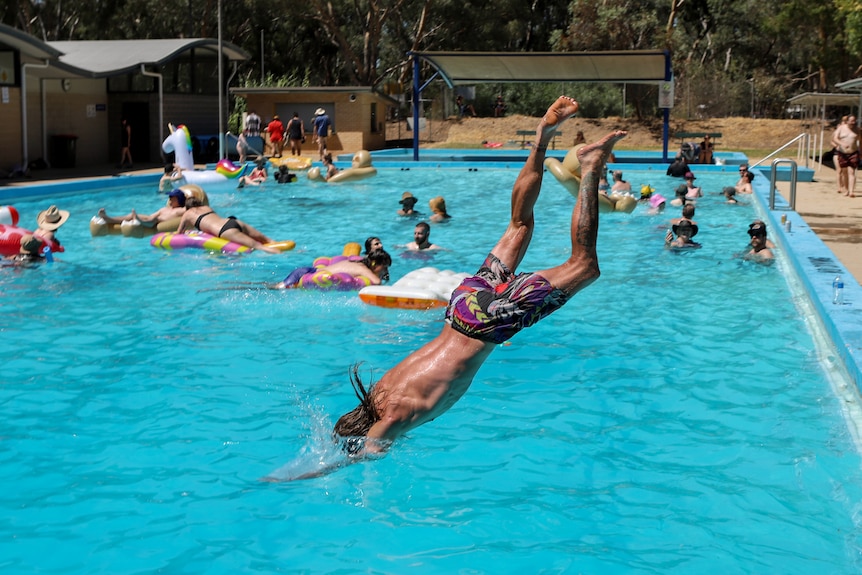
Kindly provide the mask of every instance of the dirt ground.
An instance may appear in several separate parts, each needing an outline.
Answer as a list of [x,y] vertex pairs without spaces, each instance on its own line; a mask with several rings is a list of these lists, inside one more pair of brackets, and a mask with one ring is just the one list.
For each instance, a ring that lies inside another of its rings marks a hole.
[[[677,150],[679,142],[672,135],[677,132],[720,132],[723,136],[717,141],[716,150],[765,150],[764,154],[780,147],[804,131],[800,120],[783,120],[739,118],[717,118],[709,120],[685,121],[670,120],[670,149]],[[470,118],[429,121],[420,134],[421,144],[428,147],[479,147],[485,142],[498,142],[506,146],[520,145],[521,137],[515,133],[519,130],[534,130],[539,119],[526,116],[513,115],[501,118]],[[575,117],[564,125],[558,147],[570,146],[577,131],[582,130],[588,142],[592,141],[615,129],[625,129],[629,131],[628,137],[617,145],[617,149],[662,149],[662,125],[660,120],[638,122],[630,118],[611,117],[600,119],[588,119]],[[405,123],[391,122],[387,125],[387,139],[394,139],[401,138],[411,137]]]

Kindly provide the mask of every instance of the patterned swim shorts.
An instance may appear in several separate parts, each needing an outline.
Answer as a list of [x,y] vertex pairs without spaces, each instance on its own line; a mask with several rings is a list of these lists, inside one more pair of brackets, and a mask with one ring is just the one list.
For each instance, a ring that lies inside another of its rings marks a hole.
[[474,276],[466,278],[453,292],[446,314],[446,319],[455,330],[469,337],[492,343],[503,343],[521,330],[530,326],[564,305],[568,299],[568,294],[553,286],[543,277],[536,273],[514,275],[494,254],[489,254],[482,266]]

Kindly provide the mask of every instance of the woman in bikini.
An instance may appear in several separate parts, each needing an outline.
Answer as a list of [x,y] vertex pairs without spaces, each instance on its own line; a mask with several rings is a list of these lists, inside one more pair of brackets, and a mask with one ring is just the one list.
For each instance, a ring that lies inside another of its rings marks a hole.
[[220,216],[209,206],[204,206],[194,199],[188,199],[186,203],[186,210],[180,222],[177,233],[182,233],[187,230],[194,229],[258,250],[276,254],[281,252],[265,244],[273,243],[271,239],[248,224],[232,216],[225,218]]

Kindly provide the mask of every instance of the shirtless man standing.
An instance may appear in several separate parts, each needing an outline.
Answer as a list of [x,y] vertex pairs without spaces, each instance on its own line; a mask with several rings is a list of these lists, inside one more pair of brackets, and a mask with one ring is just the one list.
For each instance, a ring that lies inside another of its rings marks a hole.
[[856,125],[856,117],[850,114],[844,123],[840,124],[833,133],[832,140],[840,171],[838,176],[839,192],[849,197],[855,197],[856,172],[860,158],[859,148],[860,142],[860,132]]
[[[583,147],[576,153],[581,164],[582,179],[571,221],[571,255],[560,265],[534,273],[514,274],[529,246],[534,226],[533,209],[541,189],[546,151],[555,131],[578,111],[579,105],[574,99],[562,95],[550,107],[538,125],[535,143],[513,187],[510,220],[507,228],[475,276],[466,278],[453,292],[446,314],[446,322],[438,336],[393,367],[375,384],[367,389],[360,380],[357,365],[352,368],[351,380],[360,402],[359,406],[341,417],[335,425],[334,434],[348,440],[344,446],[354,461],[364,455],[385,451],[397,437],[443,414],[467,391],[476,373],[495,347],[561,307],[573,296],[596,280],[600,274],[596,248],[598,228],[598,180],[615,143],[627,134],[623,130],[609,134],[597,143]],[[331,466],[290,479],[314,477],[334,470]]]

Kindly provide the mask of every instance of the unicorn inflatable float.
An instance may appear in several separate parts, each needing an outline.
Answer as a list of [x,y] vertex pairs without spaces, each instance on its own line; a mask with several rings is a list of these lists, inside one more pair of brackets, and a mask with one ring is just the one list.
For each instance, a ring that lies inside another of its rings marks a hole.
[[170,133],[162,144],[162,150],[166,153],[175,153],[175,162],[182,170],[182,175],[187,183],[200,185],[202,184],[223,183],[230,179],[235,179],[241,176],[246,166],[238,166],[226,158],[219,161],[215,170],[195,170],[192,151],[192,141],[188,128],[183,125],[173,126],[169,122],[168,126]]

